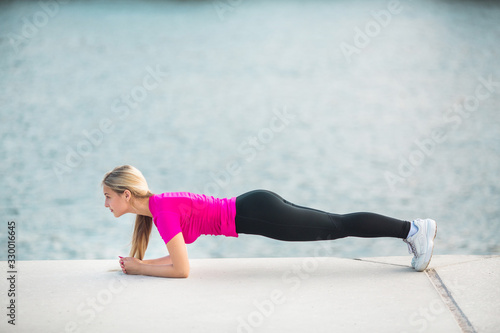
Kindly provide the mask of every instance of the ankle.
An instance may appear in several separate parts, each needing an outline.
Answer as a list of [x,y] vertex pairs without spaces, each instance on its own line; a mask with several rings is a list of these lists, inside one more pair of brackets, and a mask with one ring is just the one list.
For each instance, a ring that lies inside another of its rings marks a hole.
[[410,228],[409,232],[407,236],[407,238],[409,238],[413,236],[417,233],[419,229],[417,225],[416,225],[414,221],[411,221],[410,224],[411,225]]

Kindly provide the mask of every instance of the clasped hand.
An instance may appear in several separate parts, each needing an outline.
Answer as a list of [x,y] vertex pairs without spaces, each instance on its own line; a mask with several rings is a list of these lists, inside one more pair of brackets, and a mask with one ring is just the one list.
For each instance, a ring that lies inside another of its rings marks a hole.
[[142,262],[142,261],[134,257],[120,257],[119,262],[122,270],[124,274],[135,275],[140,274],[140,269]]

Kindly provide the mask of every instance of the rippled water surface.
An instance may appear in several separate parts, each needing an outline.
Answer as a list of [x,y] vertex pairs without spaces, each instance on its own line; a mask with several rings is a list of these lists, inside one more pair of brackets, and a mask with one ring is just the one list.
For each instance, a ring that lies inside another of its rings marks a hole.
[[[387,1],[252,1],[230,2],[235,7],[219,7],[222,2],[198,1],[69,2],[55,7],[43,7],[38,1],[0,3],[0,170],[1,174],[0,213],[2,224],[0,247],[6,249],[7,220],[17,221],[17,257],[24,260],[112,258],[127,253],[133,225],[133,215],[116,218],[105,208],[100,184],[103,174],[117,165],[132,164],[142,170],[154,193],[189,190],[228,198],[256,188],[267,188],[296,203],[337,213],[371,211],[404,219],[432,217],[439,222],[435,254],[499,254],[500,198],[500,4],[483,1],[399,1],[399,6],[390,8]],[[255,236],[232,238],[205,236],[188,246],[190,257],[262,257],[327,255],[348,257],[406,255],[406,245],[398,239],[344,239],[331,242],[286,243]],[[147,256],[164,256],[165,246],[154,229]],[[0,258],[5,261],[6,251],[0,251]]]

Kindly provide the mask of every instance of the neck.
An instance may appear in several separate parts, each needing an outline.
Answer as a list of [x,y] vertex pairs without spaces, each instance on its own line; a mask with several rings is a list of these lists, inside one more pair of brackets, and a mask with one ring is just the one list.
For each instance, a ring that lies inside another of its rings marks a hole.
[[130,206],[130,213],[134,213],[134,214],[147,216],[152,217],[152,215],[149,209],[149,197],[147,198],[139,198],[134,200],[134,204]]

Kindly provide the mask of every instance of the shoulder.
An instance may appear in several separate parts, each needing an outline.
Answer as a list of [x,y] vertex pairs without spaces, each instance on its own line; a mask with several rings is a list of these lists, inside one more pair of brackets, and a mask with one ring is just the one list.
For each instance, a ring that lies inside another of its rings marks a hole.
[[173,212],[183,215],[181,214],[185,212],[191,208],[193,200],[196,196],[195,194],[188,192],[164,192],[166,193],[156,194],[150,197],[149,206],[151,212],[153,216],[157,216],[163,212]]
[[192,198],[198,196],[197,194],[189,192],[163,192],[165,193],[155,194],[151,197],[155,197],[155,199],[160,200],[165,200],[179,198]]

